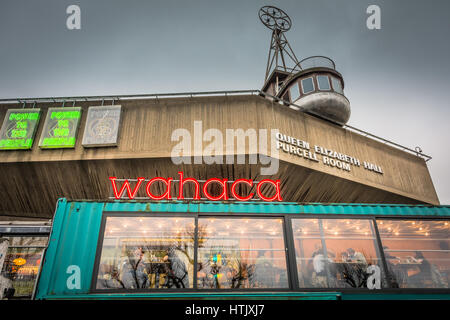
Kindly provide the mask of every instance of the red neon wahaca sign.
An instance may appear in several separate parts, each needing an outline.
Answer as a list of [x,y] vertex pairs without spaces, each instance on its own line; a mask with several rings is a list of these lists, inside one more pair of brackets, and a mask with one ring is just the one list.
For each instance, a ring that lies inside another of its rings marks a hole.
[[[172,193],[172,187],[176,182],[178,185],[178,191],[177,200],[185,200],[183,193],[184,186],[189,183],[195,187],[193,200],[198,200],[202,199],[201,192],[206,199],[213,201],[230,200],[247,201],[256,198],[254,192],[244,196],[237,194],[236,189],[240,184],[245,185],[251,188],[256,184],[256,194],[258,198],[264,201],[282,201],[280,186],[280,180],[264,179],[258,182],[248,179],[240,179],[233,181],[230,188],[228,184],[232,183],[226,179],[212,178],[207,180],[201,184],[196,178],[185,178],[183,172],[179,171],[179,180],[175,180],[171,178],[156,177],[149,180],[145,185],[145,189],[147,197],[154,200],[173,200],[174,196]],[[115,199],[121,199],[125,192],[129,199],[134,199],[146,179],[142,177],[138,177],[135,185],[132,189],[128,180],[124,180],[119,189],[118,184],[117,177],[108,177],[112,185],[113,194]],[[157,195],[151,192],[151,186],[156,182],[160,182],[165,185],[165,192]],[[216,184],[222,192],[218,195],[211,195],[208,189],[209,186]],[[261,188],[266,185],[270,186],[271,196],[263,195]]]

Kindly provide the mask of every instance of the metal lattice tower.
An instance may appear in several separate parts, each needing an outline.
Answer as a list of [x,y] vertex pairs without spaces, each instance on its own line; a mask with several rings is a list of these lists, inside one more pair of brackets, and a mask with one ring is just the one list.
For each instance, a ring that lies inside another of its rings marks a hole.
[[[299,71],[298,66],[299,62],[294,53],[287,39],[283,33],[287,31],[291,28],[291,20],[287,14],[281,9],[271,6],[264,6],[259,11],[259,17],[262,23],[268,28],[272,30],[272,35],[266,69],[265,80],[266,82],[270,74],[271,70],[276,69],[289,73]],[[288,61],[293,62],[293,67],[288,67]]]

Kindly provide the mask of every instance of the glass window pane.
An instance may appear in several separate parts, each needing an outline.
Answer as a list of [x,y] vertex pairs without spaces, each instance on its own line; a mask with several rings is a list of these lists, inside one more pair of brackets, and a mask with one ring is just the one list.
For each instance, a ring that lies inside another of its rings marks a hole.
[[195,218],[161,217],[107,217],[96,287],[98,289],[116,289],[120,288],[131,289],[149,288],[153,289],[180,288],[192,288],[193,284],[194,260],[193,249],[195,234]]
[[[6,292],[5,296],[12,297],[31,297],[41,261],[42,255],[44,248],[37,248],[33,247],[47,241],[47,237],[9,237],[9,246],[7,250],[1,274],[6,285]],[[17,246],[13,248],[11,245]],[[28,245],[31,247],[26,247]]]
[[318,77],[317,75],[317,79],[319,90],[322,90],[327,91],[331,89],[329,81],[328,76],[323,75],[319,75]]
[[450,251],[449,247],[450,243],[450,221],[412,220],[407,221],[395,220],[378,220],[377,223],[389,272],[389,277],[393,286],[403,288],[449,288],[450,272]]
[[5,238],[9,241],[8,247],[16,246],[21,247],[23,246],[32,247],[38,247],[45,246],[47,245],[48,237],[44,236],[31,237],[23,236],[20,236],[16,237],[2,237]]
[[295,102],[300,96],[299,88],[298,83],[295,83],[289,90],[290,92],[291,102]]
[[301,80],[302,88],[304,94],[314,91],[314,85],[312,77],[304,79]]
[[293,219],[292,222],[300,287],[359,288],[382,288],[383,282],[381,260],[377,253],[376,240],[371,220],[341,219]]
[[[296,257],[297,268],[299,281],[299,286],[303,288],[318,287],[327,287],[326,279],[319,279],[318,276],[327,275],[320,272],[325,272],[316,266],[316,274],[314,277],[314,284],[312,275],[314,271],[314,259],[316,256],[316,251],[322,247],[318,219],[293,219],[292,223],[294,238]],[[326,280],[322,283],[320,283],[321,280]],[[316,265],[318,261],[316,257]]]
[[278,218],[259,219],[239,218],[232,219],[228,218],[199,218],[198,280],[198,288],[212,288],[216,289],[237,288],[288,288],[286,261],[282,219]]
[[342,84],[341,83],[340,79],[339,79],[335,77],[331,77],[332,81],[332,84],[334,91],[339,93],[343,94]]

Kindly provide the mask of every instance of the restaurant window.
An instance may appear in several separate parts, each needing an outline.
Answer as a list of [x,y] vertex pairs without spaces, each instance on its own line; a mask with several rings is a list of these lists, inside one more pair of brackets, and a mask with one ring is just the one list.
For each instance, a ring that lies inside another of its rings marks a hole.
[[290,89],[289,89],[291,100],[291,102],[295,102],[300,96],[299,86],[298,83],[294,83],[296,84],[292,85]]
[[106,218],[105,228],[97,276],[96,289],[179,289],[193,287],[194,259],[195,218],[169,217],[110,217]]
[[339,93],[343,94],[343,90],[342,85],[340,79],[339,79],[335,77],[331,76],[332,84],[334,91]]
[[382,242],[385,258],[387,263],[389,279],[392,287],[407,288],[449,288],[450,276],[450,241],[449,237],[450,233],[450,221],[410,220],[377,220],[377,224]]
[[200,218],[198,229],[198,288],[202,289],[255,288],[288,288],[288,284],[285,249],[283,231],[283,221],[279,218],[250,219],[244,218]]
[[10,236],[1,238],[0,247],[7,249],[2,268],[0,280],[5,283],[1,287],[5,288],[4,297],[9,298],[31,298],[42,258],[43,252],[47,244],[48,237],[17,236],[9,237]]
[[310,93],[311,92],[315,90],[314,87],[313,78],[311,77],[304,79],[301,80],[302,89],[304,94]]
[[324,75],[319,75],[318,74],[317,79],[319,90],[326,91],[332,90],[331,89],[330,84],[328,76]]
[[295,249],[299,284],[300,288],[361,288],[378,289],[386,285],[383,278],[382,265],[380,257],[377,250],[376,239],[372,221],[368,220],[344,219],[292,219]]

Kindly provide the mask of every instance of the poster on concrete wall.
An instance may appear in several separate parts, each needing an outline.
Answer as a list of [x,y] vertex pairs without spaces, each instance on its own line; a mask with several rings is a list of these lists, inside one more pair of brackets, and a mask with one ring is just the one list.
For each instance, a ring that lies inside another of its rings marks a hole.
[[75,147],[77,131],[81,117],[81,107],[63,107],[59,108],[49,108],[46,117],[43,130],[41,134],[39,146],[42,148],[73,148]]
[[87,117],[82,143],[83,147],[117,146],[121,114],[121,108],[120,104],[115,106],[95,106],[89,107]]
[[10,150],[31,149],[40,117],[40,108],[27,109],[23,108],[24,109],[8,109],[3,124],[0,130],[0,150]]

